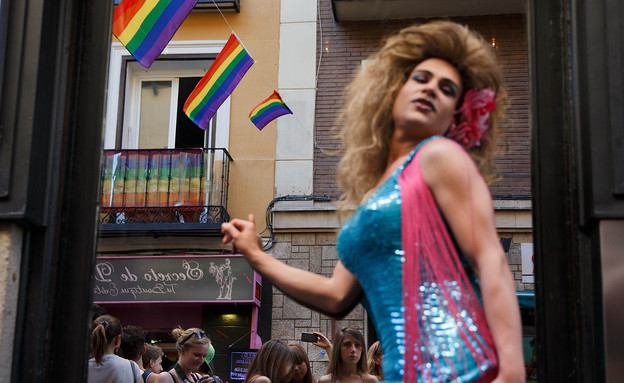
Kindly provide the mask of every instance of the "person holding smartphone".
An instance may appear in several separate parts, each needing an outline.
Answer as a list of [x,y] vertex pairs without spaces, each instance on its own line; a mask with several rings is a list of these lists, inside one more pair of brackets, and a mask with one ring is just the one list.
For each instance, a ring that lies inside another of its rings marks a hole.
[[332,351],[332,344],[327,337],[323,334],[319,332],[314,332],[310,333],[301,333],[301,341],[311,343],[316,346],[320,348],[324,349],[327,354],[328,358],[331,357]]

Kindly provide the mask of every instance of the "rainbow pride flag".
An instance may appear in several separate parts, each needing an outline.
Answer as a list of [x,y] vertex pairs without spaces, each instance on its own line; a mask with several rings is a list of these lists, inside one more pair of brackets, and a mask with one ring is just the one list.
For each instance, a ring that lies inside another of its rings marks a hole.
[[249,115],[249,117],[253,124],[260,130],[261,130],[271,121],[285,114],[292,114],[292,112],[284,102],[278,92],[274,91],[272,95],[252,109]]
[[124,0],[114,9],[113,33],[143,67],[149,68],[154,61],[164,49],[184,20],[196,4],[198,0]]
[[246,50],[235,34],[232,33],[226,44],[202,79],[201,79],[187,99],[183,107],[183,111],[196,125],[205,130],[209,122],[219,107],[227,98],[236,87],[249,68],[254,64],[254,60]]

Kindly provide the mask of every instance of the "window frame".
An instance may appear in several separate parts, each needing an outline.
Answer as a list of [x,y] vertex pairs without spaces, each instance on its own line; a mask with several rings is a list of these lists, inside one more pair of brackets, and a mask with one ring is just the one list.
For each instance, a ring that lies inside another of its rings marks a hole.
[[[197,70],[170,71],[167,75],[164,70],[159,74],[148,74],[136,76],[129,68],[128,62],[135,61],[125,47],[119,42],[112,42],[111,45],[107,91],[108,99],[107,98],[103,149],[138,149],[138,138],[139,130],[132,128],[132,134],[126,138],[125,131],[127,127],[137,123],[140,96],[132,100],[130,92],[135,91],[138,83],[149,78],[154,79],[175,78],[193,76],[204,76]],[[167,47],[159,59],[185,60],[214,59],[223,48],[227,40],[198,40],[194,41],[170,41]],[[228,149],[229,141],[231,97],[228,97],[218,110],[216,121],[216,137],[212,138],[211,147],[223,148]],[[170,125],[168,144],[169,148],[175,148],[175,128],[171,129]],[[130,105],[133,110],[127,111],[125,105]],[[170,115],[170,124],[172,117],[175,122],[175,117]],[[172,82],[172,93],[174,84]],[[212,129],[212,125],[208,129]]]

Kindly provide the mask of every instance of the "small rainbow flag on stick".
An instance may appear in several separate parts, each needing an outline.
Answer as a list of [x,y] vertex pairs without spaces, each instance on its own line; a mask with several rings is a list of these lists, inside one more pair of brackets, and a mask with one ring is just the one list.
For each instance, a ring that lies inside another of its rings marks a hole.
[[274,91],[272,95],[258,105],[250,112],[249,117],[253,124],[260,130],[261,130],[271,121],[285,114],[293,114],[292,112],[284,102],[278,92]]
[[227,98],[236,87],[249,68],[254,64],[254,61],[237,37],[233,32],[228,41],[207,72],[197,85],[184,104],[183,110],[190,119],[201,128],[205,130],[209,122],[219,107]]
[[155,59],[159,56],[184,20],[196,4],[198,0],[124,0],[114,9],[113,33],[119,40],[138,61],[144,67],[149,68]]

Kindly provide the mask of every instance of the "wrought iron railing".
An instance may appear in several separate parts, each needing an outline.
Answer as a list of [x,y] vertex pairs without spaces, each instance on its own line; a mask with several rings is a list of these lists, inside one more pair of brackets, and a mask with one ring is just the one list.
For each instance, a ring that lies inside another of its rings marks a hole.
[[100,224],[177,223],[220,223],[229,221],[227,208],[229,181],[229,166],[232,159],[226,149],[216,149],[199,148],[195,149],[105,150],[102,171]]

